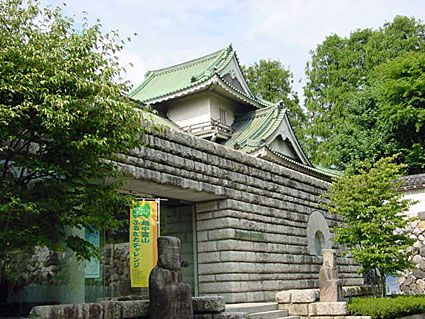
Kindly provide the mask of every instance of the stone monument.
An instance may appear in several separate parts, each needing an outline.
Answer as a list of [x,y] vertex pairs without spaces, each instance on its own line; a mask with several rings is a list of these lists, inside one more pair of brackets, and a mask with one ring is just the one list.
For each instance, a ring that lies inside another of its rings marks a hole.
[[330,249],[322,249],[323,260],[323,264],[320,270],[319,277],[320,298],[320,302],[335,302],[342,301],[342,286],[338,279],[336,264],[335,250]]
[[180,255],[181,242],[179,238],[168,236],[158,237],[158,264],[151,272],[149,280],[150,312],[152,319],[188,319],[193,318],[193,310],[191,288],[189,285],[183,283],[182,279]]

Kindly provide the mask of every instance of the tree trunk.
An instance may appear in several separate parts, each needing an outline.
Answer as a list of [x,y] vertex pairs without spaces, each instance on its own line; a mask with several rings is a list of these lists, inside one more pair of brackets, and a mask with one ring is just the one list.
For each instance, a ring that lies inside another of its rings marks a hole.
[[386,275],[380,271],[381,279],[381,296],[382,298],[386,297]]

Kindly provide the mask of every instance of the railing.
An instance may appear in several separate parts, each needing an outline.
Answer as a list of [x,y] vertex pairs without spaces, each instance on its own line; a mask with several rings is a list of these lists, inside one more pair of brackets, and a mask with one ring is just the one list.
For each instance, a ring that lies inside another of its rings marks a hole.
[[225,135],[230,137],[233,133],[234,131],[231,127],[220,122],[212,119],[209,121],[195,124],[182,127],[183,131],[191,134],[196,136],[199,135],[203,135],[209,133],[221,133]]

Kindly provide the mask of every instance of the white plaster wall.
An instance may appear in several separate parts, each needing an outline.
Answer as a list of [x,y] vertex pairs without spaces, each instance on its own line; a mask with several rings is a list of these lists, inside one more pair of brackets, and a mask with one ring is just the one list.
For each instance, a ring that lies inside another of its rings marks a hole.
[[226,111],[226,123],[223,123],[229,126],[233,124],[234,120],[234,116],[236,112],[237,108],[237,105],[233,102],[215,95],[211,95],[210,99],[211,113],[211,118],[215,120],[219,121],[220,117],[220,109],[222,109]]
[[190,97],[178,100],[171,103],[168,109],[167,115],[169,118],[171,120],[181,127],[202,123],[210,121],[211,117],[210,108],[210,98],[205,94],[201,94]]
[[407,214],[408,216],[412,217],[417,216],[419,212],[424,212],[425,214],[425,188],[418,188],[420,189],[415,189],[405,192],[404,199],[411,199],[419,202],[415,203],[417,204],[411,206]]

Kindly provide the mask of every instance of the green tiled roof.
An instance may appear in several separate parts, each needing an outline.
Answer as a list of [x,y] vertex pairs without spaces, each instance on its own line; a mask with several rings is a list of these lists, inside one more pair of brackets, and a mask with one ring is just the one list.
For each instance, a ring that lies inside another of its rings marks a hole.
[[342,171],[337,170],[329,168],[325,168],[317,165],[314,165],[314,169],[315,169],[320,172],[322,172],[336,178],[342,176],[344,172]]
[[329,178],[336,178],[342,175],[342,172],[335,170],[321,167],[316,165],[312,166],[310,166],[300,163],[289,157],[277,151],[270,148],[270,147],[266,146],[269,151],[275,155],[295,165],[310,171],[323,175],[327,176]]
[[129,94],[129,98],[147,103],[151,100],[171,93],[180,91],[198,84],[209,78],[216,73],[221,71],[230,61],[234,53],[232,46],[230,44],[228,47],[203,57],[180,64],[147,73],[143,82]]
[[277,104],[272,106],[254,111],[242,116],[236,120],[233,126],[235,132],[231,139],[227,141],[224,145],[228,147],[237,149],[241,151],[249,153],[256,150],[265,145],[266,140],[280,127],[285,115],[285,109]]

